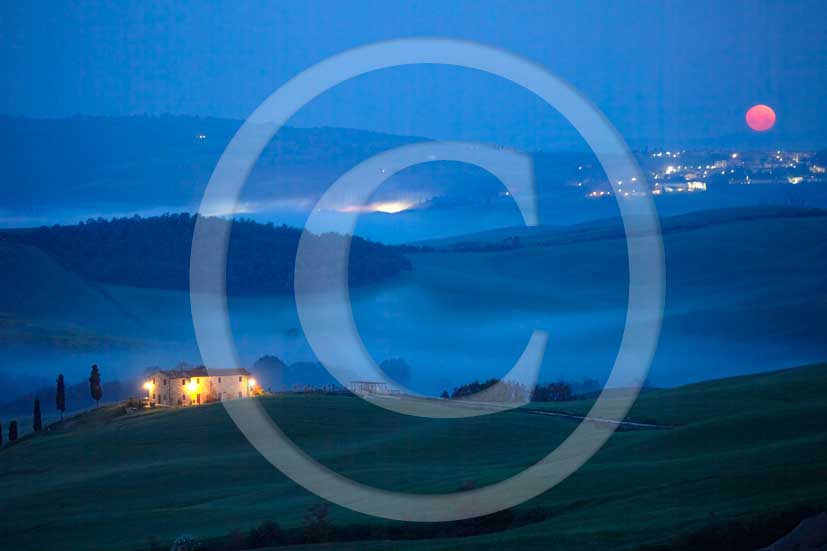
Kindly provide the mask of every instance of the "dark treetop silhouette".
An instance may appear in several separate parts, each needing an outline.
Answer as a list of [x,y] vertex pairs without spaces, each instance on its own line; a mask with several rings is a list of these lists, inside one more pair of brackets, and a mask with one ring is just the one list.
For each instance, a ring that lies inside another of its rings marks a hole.
[[98,407],[103,393],[100,374],[97,364],[93,364],[91,370],[89,379],[90,387],[90,393],[92,397],[96,402],[96,407]]

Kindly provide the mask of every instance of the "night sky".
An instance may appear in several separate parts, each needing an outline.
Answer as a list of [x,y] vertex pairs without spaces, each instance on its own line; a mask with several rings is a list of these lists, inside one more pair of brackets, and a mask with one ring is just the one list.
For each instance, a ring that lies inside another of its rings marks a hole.
[[[827,2],[596,2],[558,3],[538,2],[361,2],[357,3],[187,2],[169,3],[117,2],[7,3],[0,10],[1,72],[0,114],[45,117],[91,114],[113,116],[169,113],[244,119],[272,91],[303,69],[343,49],[380,40],[412,36],[443,36],[474,40],[504,48],[538,62],[575,85],[603,110],[634,147],[690,147],[734,142],[749,133],[743,113],[756,102],[771,105],[779,115],[774,141],[817,148],[827,146]],[[422,66],[383,71],[345,84],[306,107],[291,123],[300,126],[332,125],[447,139],[480,139],[536,150],[578,144],[578,137],[552,109],[513,85],[469,70]]]

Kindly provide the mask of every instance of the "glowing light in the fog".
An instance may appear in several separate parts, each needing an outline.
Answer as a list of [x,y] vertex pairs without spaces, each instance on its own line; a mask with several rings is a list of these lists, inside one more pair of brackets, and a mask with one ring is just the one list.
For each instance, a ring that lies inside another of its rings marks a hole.
[[399,201],[378,202],[362,206],[348,206],[341,209],[344,212],[360,212],[364,213],[375,212],[380,212],[392,214],[398,213],[409,209],[413,207],[414,203],[410,201],[399,200]]
[[767,105],[759,104],[750,108],[747,112],[745,117],[748,125],[751,129],[760,132],[766,131],[773,127],[776,121],[776,115],[773,109]]
[[403,201],[395,201],[389,202],[378,203],[371,205],[374,211],[389,213],[397,213],[402,211],[407,210],[413,206],[411,203]]

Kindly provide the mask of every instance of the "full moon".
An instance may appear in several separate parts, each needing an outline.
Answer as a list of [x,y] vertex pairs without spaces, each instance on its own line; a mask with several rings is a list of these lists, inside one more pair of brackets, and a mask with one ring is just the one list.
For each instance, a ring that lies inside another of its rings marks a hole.
[[758,132],[763,132],[772,128],[776,121],[776,115],[773,109],[767,105],[759,104],[750,108],[746,113],[746,122],[751,129]]

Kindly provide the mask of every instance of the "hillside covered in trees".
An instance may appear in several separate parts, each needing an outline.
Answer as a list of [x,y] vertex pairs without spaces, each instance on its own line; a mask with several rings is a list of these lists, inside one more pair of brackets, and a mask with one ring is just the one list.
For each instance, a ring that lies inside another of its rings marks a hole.
[[[196,216],[184,213],[145,218],[138,217],[89,220],[76,225],[43,227],[34,229],[14,230],[0,233],[0,239],[10,239],[39,248],[52,256],[65,267],[88,279],[107,283],[141,287],[183,290],[188,288],[191,245]],[[296,251],[301,233],[299,229],[245,220],[228,221],[220,218],[209,218],[208,223],[216,225],[232,223],[227,270],[227,288],[229,294],[284,294],[292,291]],[[351,286],[368,285],[410,269],[410,263],[397,249],[353,236],[350,252],[349,281]],[[344,240],[343,235],[325,234],[311,239]]]

